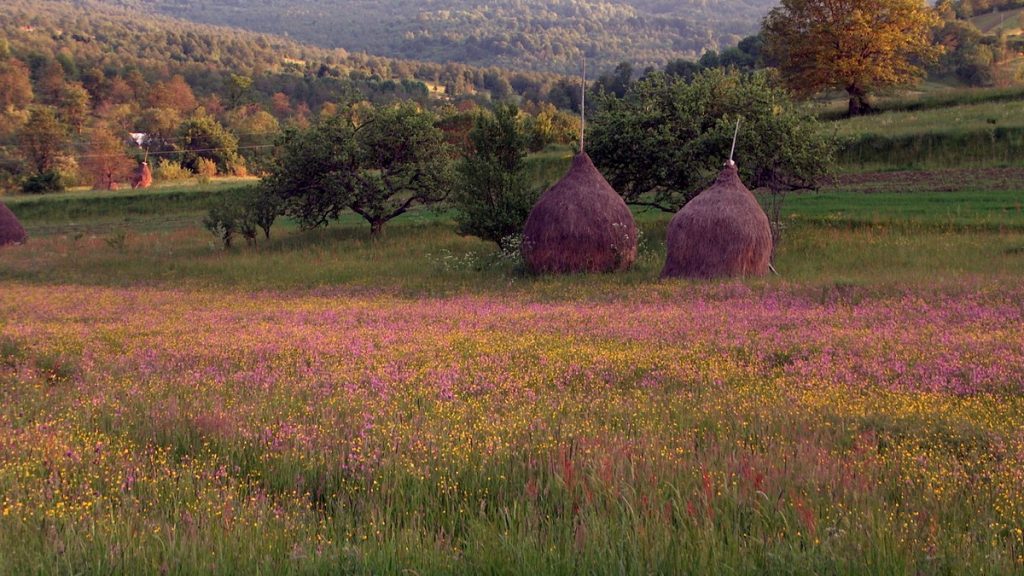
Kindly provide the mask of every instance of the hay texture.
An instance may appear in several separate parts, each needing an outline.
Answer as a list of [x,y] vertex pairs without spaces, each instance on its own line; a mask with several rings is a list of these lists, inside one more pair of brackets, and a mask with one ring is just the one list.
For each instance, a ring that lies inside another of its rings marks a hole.
[[567,174],[543,194],[533,208],[525,224],[522,251],[526,266],[533,273],[609,272],[628,269],[637,258],[637,230],[633,215],[625,203],[600,173],[586,153],[580,153],[574,158]]
[[151,170],[147,162],[142,162],[136,169],[131,179],[131,184],[133,189],[150,187],[153,181],[153,178]]
[[667,258],[661,277],[710,278],[762,275],[768,273],[773,243],[768,218],[753,195],[740,180],[735,164],[725,165],[713,184],[684,206],[671,220],[667,234]]
[[24,243],[27,237],[25,230],[12,212],[4,204],[0,203],[0,246]]

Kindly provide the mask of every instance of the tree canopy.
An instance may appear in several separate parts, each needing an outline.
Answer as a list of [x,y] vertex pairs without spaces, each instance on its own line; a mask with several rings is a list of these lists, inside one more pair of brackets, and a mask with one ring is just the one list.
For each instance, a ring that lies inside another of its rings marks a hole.
[[742,123],[735,158],[745,182],[752,188],[766,187],[775,190],[812,188],[831,162],[834,145],[831,137],[823,136],[813,115],[792,101],[786,91],[768,70],[747,74],[717,69],[700,72],[689,83],[684,78],[655,73],[632,85],[622,100],[606,94],[598,100],[597,112],[588,127],[588,152],[612,185],[628,203],[651,206],[667,211],[675,211],[708,184],[728,157],[737,120]]
[[531,209],[540,192],[533,189],[523,168],[529,137],[521,125],[516,105],[498,105],[492,113],[482,113],[478,115],[470,135],[473,150],[458,166],[458,181],[452,201],[458,211],[456,217],[459,232],[494,242],[500,246],[521,232]]
[[800,96],[809,96],[826,89],[843,89],[849,94],[849,114],[856,115],[870,110],[869,93],[882,87],[909,83],[924,76],[921,65],[933,61],[942,51],[932,43],[932,29],[941,23],[933,9],[922,0],[783,0],[765,18],[762,31],[768,62],[779,69],[788,87]]
[[325,225],[347,207],[371,224],[371,234],[376,236],[382,233],[384,224],[415,206],[436,203],[446,198],[452,182],[451,150],[431,113],[422,111],[410,103],[393,106],[363,109],[356,113],[325,118],[307,129],[289,129],[280,141],[280,151],[264,181],[265,187],[281,199],[286,213],[296,218],[307,228]]

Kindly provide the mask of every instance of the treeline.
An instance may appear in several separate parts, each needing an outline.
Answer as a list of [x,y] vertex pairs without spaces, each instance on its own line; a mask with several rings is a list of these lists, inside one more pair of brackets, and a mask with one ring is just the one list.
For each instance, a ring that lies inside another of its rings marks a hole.
[[603,70],[627,59],[639,67],[660,67],[679,57],[696,58],[707,50],[717,50],[734,44],[742,37],[755,31],[774,0],[630,0],[608,1],[584,0],[501,0],[489,2],[462,0],[393,0],[381,2],[338,2],[331,0],[267,0],[260,2],[207,2],[196,0],[105,0],[140,10],[151,9],[196,21],[240,27],[283,35],[322,46],[344,48],[397,57],[568,73],[576,72],[584,54]]
[[[76,3],[12,0],[0,15],[0,176],[0,190],[50,191],[71,184],[92,184],[105,187],[124,181],[137,161],[148,160],[159,177],[260,172],[277,134],[287,126],[303,126],[315,119],[359,106],[411,101],[443,118],[450,132],[457,133],[474,108],[493,99],[517,99],[539,128],[538,143],[554,139],[559,127],[573,122],[547,101],[553,95],[558,99],[575,89],[573,80],[552,75],[398,60],[313,48],[275,37],[194,24],[161,17],[139,20],[126,11],[88,1]],[[130,132],[139,135],[130,152],[135,161],[124,161],[124,144]],[[210,147],[210,153],[189,153]]]

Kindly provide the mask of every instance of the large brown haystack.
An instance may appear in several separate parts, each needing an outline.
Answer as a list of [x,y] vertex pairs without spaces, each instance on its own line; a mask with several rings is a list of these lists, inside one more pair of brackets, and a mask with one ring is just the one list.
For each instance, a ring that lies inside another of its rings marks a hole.
[[131,179],[132,188],[149,188],[153,180],[152,173],[147,162],[142,162],[137,168]]
[[574,158],[570,169],[564,177],[542,195],[532,210],[525,225],[522,252],[527,268],[534,273],[608,272],[630,268],[637,256],[637,231],[633,215],[622,199],[599,172],[586,153],[580,153]]
[[0,246],[24,243],[27,237],[25,230],[15,216],[4,204],[0,203]]
[[708,278],[763,275],[769,271],[773,242],[768,218],[753,195],[741,182],[735,164],[730,163],[723,168],[713,185],[688,203],[674,216],[668,227],[667,246],[667,258],[661,277]]

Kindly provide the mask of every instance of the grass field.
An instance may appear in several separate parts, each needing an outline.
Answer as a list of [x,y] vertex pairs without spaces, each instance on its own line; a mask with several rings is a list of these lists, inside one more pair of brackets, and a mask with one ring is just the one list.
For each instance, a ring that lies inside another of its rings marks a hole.
[[[420,210],[389,223],[384,240],[370,242],[368,225],[350,216],[325,231],[303,232],[283,221],[270,241],[226,251],[199,224],[206,203],[224,188],[176,189],[156,193],[6,199],[32,235],[29,243],[0,253],[0,574],[512,574],[1024,574],[1024,189],[1015,169],[844,175],[822,192],[791,195],[784,210],[787,227],[777,255],[778,277],[714,282],[659,281],[667,213],[637,212],[643,235],[639,264],[626,274],[536,278],[485,242],[457,236],[447,211]],[[537,171],[557,172],[561,156],[553,152]]]

